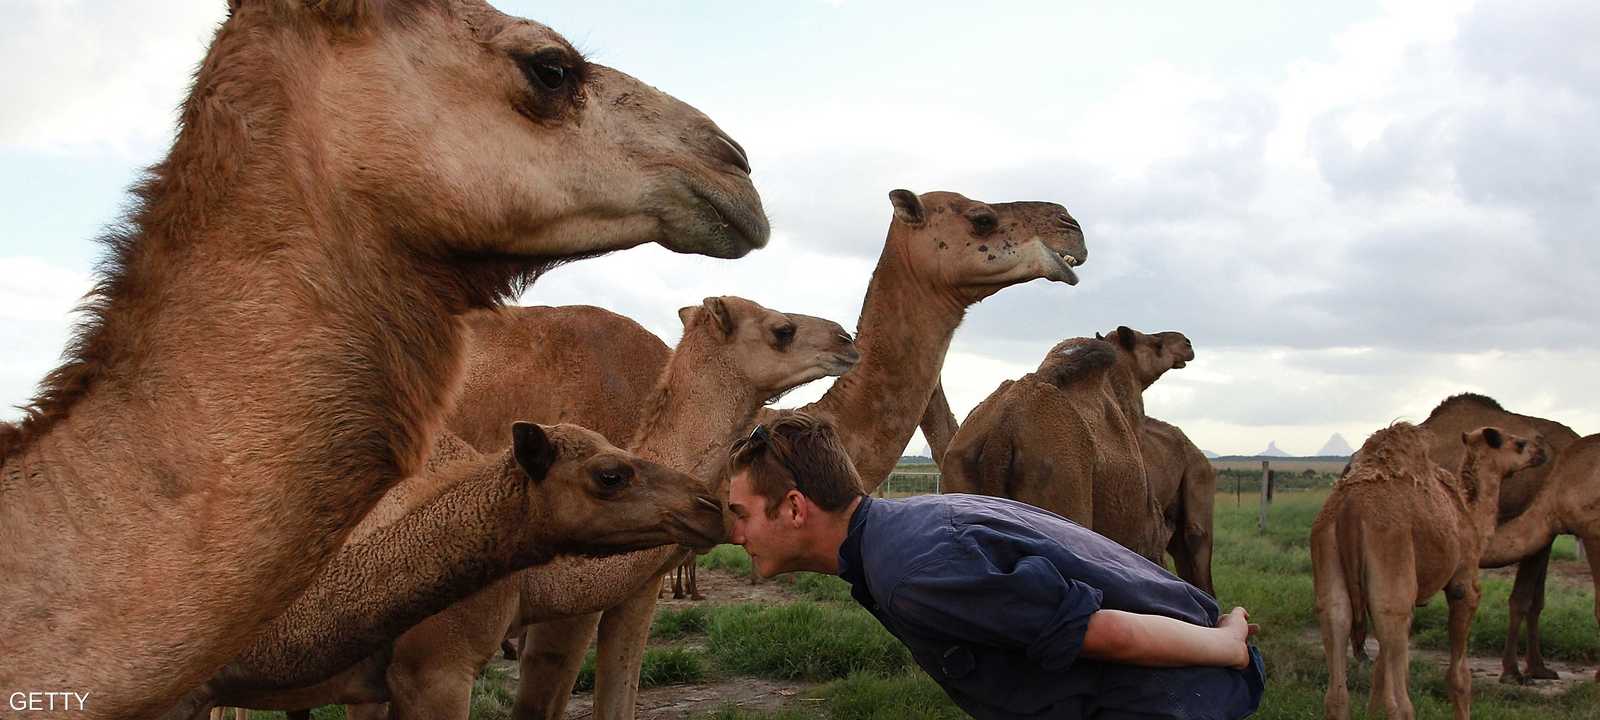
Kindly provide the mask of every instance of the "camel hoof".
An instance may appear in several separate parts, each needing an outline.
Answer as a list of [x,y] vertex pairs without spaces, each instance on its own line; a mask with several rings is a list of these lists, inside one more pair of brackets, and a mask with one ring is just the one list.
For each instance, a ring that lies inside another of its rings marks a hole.
[[1498,682],[1502,684],[1519,685],[1527,685],[1531,682],[1518,671],[1503,672],[1499,677]]
[[504,659],[514,661],[519,659],[517,649],[513,643],[509,640],[503,640],[501,644],[501,650]]
[[1556,680],[1560,679],[1560,675],[1555,671],[1542,666],[1536,668],[1530,667],[1526,675],[1526,678],[1540,680]]

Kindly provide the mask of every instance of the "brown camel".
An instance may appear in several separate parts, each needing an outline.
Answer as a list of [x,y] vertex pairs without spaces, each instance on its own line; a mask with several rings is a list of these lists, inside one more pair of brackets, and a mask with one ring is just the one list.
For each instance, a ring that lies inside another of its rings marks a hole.
[[[1518,564],[1508,609],[1508,631],[1502,659],[1502,682],[1523,683],[1533,679],[1557,679],[1557,673],[1544,665],[1539,640],[1539,617],[1542,612],[1551,543],[1522,554],[1502,549],[1498,534],[1491,538],[1484,556],[1485,568]],[[1430,454],[1447,469],[1458,465],[1463,454],[1460,444],[1453,441],[1461,434],[1477,427],[1494,426],[1524,436],[1536,438],[1545,448],[1547,455],[1555,459],[1579,436],[1565,425],[1545,419],[1511,413],[1494,400],[1471,392],[1448,397],[1436,407],[1420,427],[1431,434]],[[1551,506],[1534,507],[1534,501],[1548,486],[1552,463],[1515,473],[1501,485],[1498,522],[1503,525],[1530,512],[1550,513]],[[1527,674],[1520,673],[1517,662],[1520,627],[1525,617],[1528,629]],[[1363,646],[1366,633],[1365,617],[1354,618],[1352,646],[1358,657],[1364,657]],[[1546,514],[1527,519],[1537,526],[1551,520]]]
[[[1540,492],[1525,511],[1497,528],[1480,561],[1481,567],[1501,567],[1546,550],[1558,534],[1575,534],[1589,551],[1586,555],[1596,589],[1596,620],[1600,623],[1600,552],[1595,551],[1600,548],[1600,435],[1590,435],[1568,444],[1555,456]],[[1594,678],[1600,682],[1600,669]]]
[[558,555],[602,557],[672,544],[712,547],[724,536],[721,506],[703,482],[616,448],[595,432],[573,425],[542,426],[518,422],[513,427],[514,445],[498,456],[484,457],[448,433],[439,439],[426,471],[397,485],[365,519],[344,548],[291,607],[256,636],[249,649],[210,680],[198,695],[232,706],[297,709],[303,700],[302,688],[326,681],[387,645],[404,630],[516,570],[548,562]]
[[1105,339],[1076,338],[1060,342],[1048,353],[1037,370],[1016,381],[1007,381],[974,409],[956,433],[943,457],[941,491],[985,494],[1011,498],[1059,513],[1159,563],[1169,536],[1146,473],[1140,442],[1144,414],[1142,391],[1169,369],[1180,367],[1194,356],[1189,341],[1178,332],[1146,334],[1121,326]]
[[[838,324],[809,316],[776,312],[739,297],[712,298],[679,312],[685,326],[684,336],[660,376],[657,388],[643,409],[645,421],[634,438],[634,453],[666,466],[680,468],[703,481],[716,478],[725,453],[721,449],[767,399],[814,379],[844,373],[859,357],[848,334]],[[611,577],[658,574],[677,563],[685,551],[675,546],[599,559],[568,557],[515,574],[429,618],[399,637],[384,670],[390,709],[395,718],[466,718],[473,678],[499,647],[507,628],[577,613],[592,613],[622,601],[634,588],[611,583]],[[317,703],[382,701],[369,696],[323,693]],[[351,709],[351,717],[386,717],[381,706]]]
[[[862,361],[805,410],[832,418],[869,492],[884,481],[915,430],[938,378],[944,355],[967,307],[1007,287],[1041,278],[1076,285],[1075,267],[1088,256],[1080,226],[1062,206],[1046,202],[983,203],[949,192],[914,193],[899,189],[889,193],[893,212],[883,252],[869,283],[857,329]],[[561,718],[578,669],[597,621],[601,630],[597,658],[596,717],[632,718],[640,666],[663,569],[637,578],[634,593],[625,604],[607,609],[603,620],[577,618],[531,627],[525,640],[516,718]]]
[[765,243],[768,233],[743,152],[702,113],[630,77],[583,59],[562,37],[542,25],[506,16],[477,0],[232,0],[184,103],[173,148],[134,190],[135,205],[107,241],[110,253],[64,364],[46,376],[22,423],[0,425],[0,576],[0,636],[7,638],[0,688],[70,688],[92,694],[89,717],[155,716],[243,649],[255,632],[297,597],[385,490],[420,467],[453,394],[462,360],[458,313],[508,297],[553,263],[655,241],[685,251],[735,258]]
[[1444,589],[1449,605],[1450,662],[1446,677],[1456,719],[1470,718],[1471,676],[1465,664],[1466,643],[1480,594],[1478,579],[1480,554],[1495,528],[1501,482],[1511,473],[1543,463],[1546,455],[1540,443],[1490,426],[1459,435],[1464,455],[1456,474],[1441,468],[1428,451],[1434,435],[1404,422],[1373,433],[1353,460],[1349,473],[1337,483],[1314,523],[1310,541],[1319,622],[1329,670],[1329,685],[1325,698],[1325,716],[1331,720],[1348,718],[1347,647],[1354,617],[1369,615],[1379,642],[1368,715],[1407,719],[1414,717],[1408,693],[1408,644],[1413,608]]
[[1216,475],[1211,463],[1179,428],[1147,415],[1143,423],[1140,444],[1149,483],[1171,536],[1166,545],[1167,552],[1173,559],[1177,576],[1211,594],[1215,594],[1211,572],[1213,533],[1213,507],[1216,488]]

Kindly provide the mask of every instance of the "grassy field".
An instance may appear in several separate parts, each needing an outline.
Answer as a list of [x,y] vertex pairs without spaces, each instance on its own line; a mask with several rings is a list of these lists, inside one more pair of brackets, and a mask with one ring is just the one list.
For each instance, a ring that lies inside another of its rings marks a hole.
[[[845,583],[831,576],[800,574],[781,586],[783,601],[764,604],[716,602],[659,611],[641,683],[645,687],[689,683],[703,689],[760,679],[793,682],[803,689],[778,710],[751,711],[730,706],[690,717],[741,720],[956,718],[964,717],[914,665],[905,650],[849,598]],[[1265,534],[1256,531],[1257,496],[1218,495],[1216,518],[1218,538],[1214,571],[1223,608],[1244,604],[1264,629],[1258,642],[1268,661],[1269,685],[1259,718],[1295,720],[1320,717],[1326,670],[1316,626],[1306,534],[1326,491],[1287,491],[1277,495]],[[1574,559],[1570,538],[1558,544],[1543,625],[1546,654],[1550,658],[1580,664],[1586,677],[1600,661],[1591,590]],[[1595,718],[1600,701],[1600,686],[1585,680],[1560,693],[1500,685],[1490,676],[1475,682],[1475,718]],[[1484,597],[1472,630],[1472,654],[1497,658],[1503,638],[1511,573],[1496,570],[1483,576]],[[1413,654],[1412,696],[1420,718],[1444,718],[1450,715],[1440,658],[1426,652]],[[475,691],[473,719],[492,720],[509,717],[511,690],[503,666],[489,667]],[[1442,596],[1416,612],[1413,648],[1444,650],[1446,612]],[[739,547],[723,546],[700,560],[712,572],[746,574],[749,562]],[[1352,662],[1352,717],[1363,718],[1370,673]],[[580,679],[580,691],[593,686],[592,661]],[[343,716],[329,707],[315,716],[324,720]],[[253,718],[282,717],[258,712]]]
[[[1342,471],[1347,461],[1343,459],[1311,459],[1293,458],[1277,459],[1269,459],[1271,468],[1279,473],[1301,473],[1309,469],[1318,474],[1337,474]],[[1219,470],[1251,471],[1259,475],[1261,468],[1261,459],[1250,459],[1238,460],[1229,459],[1225,460],[1212,460],[1213,467]]]

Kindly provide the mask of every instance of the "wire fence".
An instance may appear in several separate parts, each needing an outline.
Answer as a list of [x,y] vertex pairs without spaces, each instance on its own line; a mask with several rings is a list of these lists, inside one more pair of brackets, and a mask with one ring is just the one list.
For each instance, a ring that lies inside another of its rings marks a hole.
[[941,474],[935,465],[926,470],[919,468],[893,471],[874,494],[875,496],[897,498],[940,493]]

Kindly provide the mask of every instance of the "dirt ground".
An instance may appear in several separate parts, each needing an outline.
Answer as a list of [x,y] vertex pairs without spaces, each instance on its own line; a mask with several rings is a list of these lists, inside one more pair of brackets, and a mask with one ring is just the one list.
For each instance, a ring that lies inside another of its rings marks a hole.
[[[753,678],[737,678],[720,682],[668,686],[642,690],[639,694],[636,717],[640,720],[677,720],[703,716],[727,705],[756,710],[774,710],[788,703],[808,702],[807,694],[816,686],[804,683],[777,682]],[[782,580],[751,583],[748,578],[721,571],[701,569],[698,574],[699,588],[706,600],[672,599],[669,574],[667,592],[659,599],[658,608],[674,608],[750,603],[774,604],[798,600]],[[569,720],[586,720],[593,717],[593,694],[576,692],[569,703],[565,717]],[[517,663],[496,657],[493,662],[505,671],[510,689],[514,692],[518,670]]]

